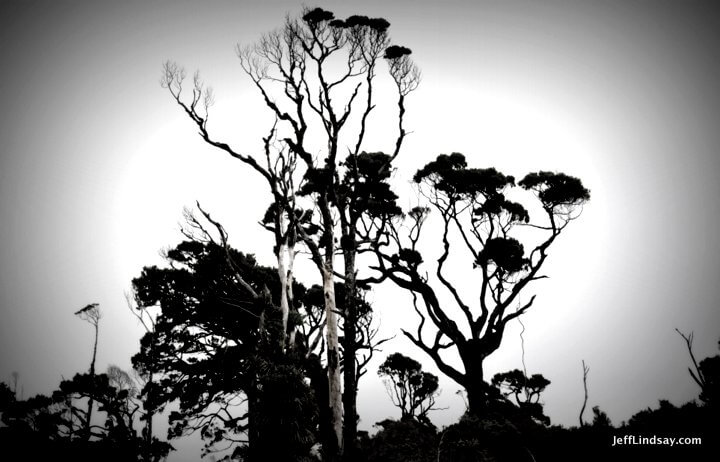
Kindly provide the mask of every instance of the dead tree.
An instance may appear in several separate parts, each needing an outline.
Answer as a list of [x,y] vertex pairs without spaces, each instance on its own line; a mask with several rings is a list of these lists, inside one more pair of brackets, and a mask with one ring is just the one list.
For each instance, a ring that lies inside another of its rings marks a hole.
[[583,377],[584,395],[584,399],[583,404],[580,411],[579,418],[580,425],[581,427],[585,425],[583,418],[583,416],[587,403],[588,399],[587,378],[589,371],[589,367],[586,365],[584,360],[582,360]]

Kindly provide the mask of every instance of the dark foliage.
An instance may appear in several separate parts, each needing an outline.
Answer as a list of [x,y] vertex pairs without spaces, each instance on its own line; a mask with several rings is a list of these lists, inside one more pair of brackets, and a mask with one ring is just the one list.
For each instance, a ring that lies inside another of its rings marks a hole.
[[[627,423],[617,427],[613,426],[603,411],[594,406],[593,410],[594,416],[592,425],[572,428],[553,427],[534,436],[535,457],[537,461],[573,461],[577,460],[600,461],[675,460],[710,461],[715,460],[719,448],[717,437],[720,432],[716,414],[707,406],[701,406],[693,401],[677,407],[666,401],[661,401],[659,407],[638,412]],[[689,445],[631,444],[627,441],[618,443],[627,437],[633,437],[640,443],[640,437],[657,440],[663,438],[702,438],[702,445]]]
[[588,200],[590,196],[589,191],[584,187],[579,179],[560,173],[542,171],[529,174],[518,184],[524,188],[537,191],[540,199],[547,208],[554,208],[563,205],[568,206],[580,204]]
[[529,264],[529,259],[525,257],[525,253],[523,245],[517,240],[513,238],[505,238],[500,237],[494,238],[487,241],[484,248],[479,253],[477,261],[477,265],[486,265],[492,262],[498,268],[507,273],[515,273],[523,270],[527,268]]
[[443,433],[438,450],[439,456],[437,460],[444,462],[478,462],[482,461],[513,462],[533,461],[532,453],[529,447],[530,443],[528,436],[534,427],[532,420],[525,418],[519,414],[503,412],[498,409],[487,413],[483,418],[469,414],[462,417],[458,423],[450,426]]
[[504,373],[499,373],[494,376],[492,380],[492,385],[498,388],[506,396],[512,396],[520,409],[528,416],[545,425],[550,425],[550,419],[543,413],[543,406],[540,402],[540,395],[551,382],[540,374],[534,374],[530,377],[526,377],[525,373],[519,369],[515,369]]
[[386,49],[383,57],[386,59],[391,60],[400,58],[404,56],[408,56],[412,53],[410,49],[406,47],[397,45],[391,45]]
[[[177,400],[180,410],[170,414],[169,437],[177,437],[198,431],[206,442],[205,452],[233,443],[253,461],[259,454],[272,454],[275,460],[299,459],[307,455],[316,438],[317,405],[312,390],[304,381],[306,361],[304,355],[284,354],[279,339],[282,331],[280,314],[275,297],[279,292],[279,281],[276,270],[258,265],[252,256],[210,243],[186,241],[167,252],[168,268],[148,267],[133,283],[140,308],[160,306],[154,330],[143,337],[140,352],[132,359],[137,368],[159,375],[153,395],[160,406]],[[302,302],[292,308],[294,322],[300,322]],[[297,300],[302,300],[306,290],[298,284],[294,288]]]
[[321,22],[325,22],[334,19],[334,15],[331,11],[324,10],[321,8],[314,8],[303,15],[302,19],[306,22],[311,25],[315,25]]
[[438,436],[435,427],[424,424],[413,419],[405,419],[400,421],[386,420],[376,423],[382,429],[371,439],[365,442],[362,449],[368,462],[429,462],[436,461]]
[[[714,355],[716,356],[706,358],[700,361],[698,370],[703,380],[703,384],[699,398],[708,405],[712,405],[716,410],[720,405],[720,355]],[[720,341],[718,345],[720,348]]]
[[[16,400],[14,393],[7,394],[8,387],[3,384],[3,402],[0,408],[2,426],[0,430],[0,443],[5,451],[15,454],[26,454],[33,460],[77,460],[84,461],[99,460],[128,461],[132,460],[159,461],[166,457],[173,446],[154,438],[148,451],[145,437],[138,434],[134,427],[136,415],[140,405],[131,394],[131,390],[118,388],[111,383],[111,378],[106,374],[77,374],[70,380],[64,380],[51,396],[38,395],[25,400]],[[99,417],[94,416],[89,439],[85,432],[87,413],[87,399],[93,399],[98,406]]]
[[438,156],[436,160],[429,163],[421,169],[417,171],[413,178],[416,183],[427,180],[438,190],[451,195],[472,196],[479,194],[487,198],[496,197],[505,186],[514,185],[514,178],[510,176],[505,176],[494,168],[479,169],[475,168],[468,168],[463,154],[453,153],[449,155],[442,154]]
[[401,209],[395,204],[398,197],[391,189],[387,182],[391,173],[389,166],[391,161],[390,156],[381,152],[368,153],[364,151],[357,156],[349,157],[345,163],[347,170],[339,192],[350,199],[349,204],[353,215],[358,217],[364,214],[372,218],[401,215]]

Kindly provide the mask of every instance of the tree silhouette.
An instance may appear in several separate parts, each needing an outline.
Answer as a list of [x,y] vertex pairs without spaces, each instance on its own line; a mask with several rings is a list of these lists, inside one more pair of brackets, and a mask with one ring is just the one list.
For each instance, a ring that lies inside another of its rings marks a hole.
[[[209,109],[214,97],[196,73],[190,94],[183,93],[184,70],[173,63],[166,63],[162,84],[195,124],[206,142],[248,165],[268,181],[273,198],[272,229],[276,237],[275,249],[282,288],[291,289],[290,273],[297,238],[307,247],[319,271],[324,292],[326,327],[326,347],[331,425],[335,433],[335,442],[328,441],[324,448],[328,453],[338,455],[343,445],[352,459],[357,435],[356,420],[357,373],[354,362],[356,330],[359,319],[355,302],[357,298],[356,263],[358,226],[360,215],[351,185],[358,176],[358,159],[370,130],[369,119],[377,105],[376,88],[378,64],[385,59],[397,96],[397,134],[382,169],[389,170],[391,161],[398,156],[407,133],[404,127],[405,97],[418,86],[419,73],[409,58],[410,49],[390,44],[388,34],[389,22],[384,19],[354,15],[343,20],[335,18],[332,12],[317,8],[304,10],[300,19],[288,19],[279,30],[266,34],[254,45],[236,49],[242,67],[262,96],[266,106],[275,119],[264,140],[265,152],[259,157],[239,152],[211,135],[208,126]],[[341,366],[335,286],[335,276],[341,277],[347,289],[344,309],[340,314],[344,319],[344,392],[341,398]],[[338,251],[342,252],[344,272],[336,275],[335,259]],[[289,298],[281,303],[284,324],[292,302]],[[311,220],[312,230],[300,224]],[[323,154],[317,155],[317,145],[322,146]],[[299,200],[308,205],[301,208]]]
[[546,425],[550,425],[550,419],[543,412],[543,407],[540,401],[540,395],[551,382],[540,374],[534,374],[528,378],[523,371],[516,369],[510,371],[502,373],[497,373],[492,380],[492,385],[501,390],[505,396],[512,396],[515,400],[516,404],[531,417]]
[[366,461],[371,462],[404,462],[408,461],[419,462],[434,462],[438,461],[436,453],[438,444],[437,432],[434,426],[422,423],[415,419],[395,420],[387,419],[374,424],[380,429],[366,445]]
[[[94,329],[94,342],[92,356],[89,373],[90,377],[94,377],[98,342],[99,322],[101,318],[101,314],[97,303],[92,303],[74,313],[76,316],[92,325]],[[88,404],[86,420],[85,434],[87,439],[89,439],[91,435],[91,421],[94,401],[91,395],[88,400]]]
[[0,382],[0,412],[2,412],[12,403],[16,401],[17,395],[15,391],[9,386],[5,382]]
[[[700,398],[704,403],[717,407],[720,402],[720,355],[711,356],[700,361],[698,372],[702,375],[704,382],[704,386],[701,391]],[[718,342],[718,346],[720,347],[720,342]]]
[[[692,332],[688,335],[683,333],[679,330],[675,329],[685,342],[693,365],[693,367],[688,369],[689,373],[693,379],[701,389],[700,399],[707,404],[717,404],[720,397],[720,355],[703,359],[698,364],[693,351],[693,342],[694,336]],[[718,344],[720,348],[720,342]]]
[[597,406],[593,406],[592,410],[593,416],[592,425],[595,427],[602,427],[607,428],[612,427],[612,423],[608,415]]
[[[521,303],[520,294],[526,292],[529,284],[544,277],[540,272],[548,256],[548,250],[568,224],[578,216],[584,203],[589,199],[589,192],[579,180],[561,173],[541,172],[528,174],[515,186],[515,179],[492,168],[469,168],[462,153],[439,156],[416,173],[414,179],[433,211],[439,214],[442,226],[442,252],[437,261],[434,275],[453,303],[452,307],[445,304],[423,267],[423,258],[418,245],[430,207],[417,206],[408,213],[410,224],[408,232],[397,221],[388,229],[386,241],[374,245],[381,274],[412,294],[415,308],[420,320],[416,333],[402,330],[408,338],[434,360],[440,370],[466,389],[471,413],[480,414],[487,405],[488,385],[484,382],[483,365],[486,358],[499,348],[506,326],[533,306],[535,295]],[[444,273],[452,251],[464,254],[468,260],[467,264],[477,276],[477,308],[473,309],[453,278]],[[519,203],[509,199],[510,194],[534,197],[534,209],[542,218],[530,222],[530,212]],[[464,367],[463,372],[451,365],[443,355],[449,348],[457,352]],[[428,321],[437,330],[432,340],[425,338]],[[535,241],[528,253],[520,240]],[[460,327],[455,317],[455,311],[464,327]]]
[[[175,437],[199,431],[206,443],[205,452],[224,449],[228,443],[251,460],[272,455],[280,460],[298,458],[307,454],[315,439],[316,406],[313,393],[305,382],[305,372],[311,359],[300,353],[310,351],[308,346],[294,349],[292,354],[285,354],[282,345],[282,316],[278,305],[279,283],[276,270],[258,265],[252,256],[210,243],[186,241],[166,252],[169,268],[146,267],[133,282],[138,307],[160,307],[154,330],[145,334],[141,342],[141,351],[132,360],[140,371],[157,374],[153,387],[154,406],[178,400],[180,409],[170,415],[171,425],[170,434]],[[289,318],[290,322],[303,322],[303,313],[319,308],[300,304],[306,289],[295,283],[295,304]]]
[[422,371],[420,363],[399,353],[393,353],[381,364],[378,370],[378,375],[383,377],[386,388],[393,402],[401,411],[401,419],[415,418],[421,422],[429,424],[428,412],[433,409],[438,392],[438,377],[430,373]]

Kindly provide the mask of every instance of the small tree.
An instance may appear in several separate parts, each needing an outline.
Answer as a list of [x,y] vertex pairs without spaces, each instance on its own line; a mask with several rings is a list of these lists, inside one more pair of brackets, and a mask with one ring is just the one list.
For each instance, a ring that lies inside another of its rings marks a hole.
[[430,373],[422,371],[420,363],[399,353],[393,353],[381,364],[378,370],[378,375],[382,377],[388,394],[393,402],[401,411],[401,420],[414,418],[424,423],[430,423],[427,415],[429,411],[434,409],[435,400],[438,395],[438,377]]
[[515,369],[510,371],[496,374],[492,380],[492,385],[499,389],[506,396],[512,396],[515,400],[516,404],[531,417],[546,425],[550,425],[550,419],[543,412],[543,407],[540,401],[540,395],[551,382],[540,374],[534,374],[528,378],[522,370]]
[[592,410],[593,414],[592,426],[598,428],[596,427],[603,428],[608,428],[612,427],[612,423],[609,417],[606,412],[602,411],[598,406],[593,406]]

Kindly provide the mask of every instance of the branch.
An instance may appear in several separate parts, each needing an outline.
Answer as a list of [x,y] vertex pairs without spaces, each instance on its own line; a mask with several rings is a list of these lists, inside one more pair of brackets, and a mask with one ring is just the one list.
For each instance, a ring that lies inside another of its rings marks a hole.
[[437,266],[436,275],[441,282],[451,293],[456,303],[460,308],[464,314],[472,331],[472,336],[476,338],[476,329],[474,329],[473,317],[469,306],[463,302],[457,290],[442,274],[442,270],[449,255],[450,244],[448,239],[449,225],[449,221],[445,215],[443,215],[444,224],[443,241],[443,252],[437,261],[438,265]]
[[430,347],[402,328],[403,334],[414,344],[428,354],[434,361],[439,369],[445,374],[459,384],[464,386],[465,380],[465,375],[443,361],[439,354],[437,345]]
[[499,321],[499,324],[505,325],[510,321],[520,316],[526,312],[532,305],[537,295],[533,295],[530,300],[530,301],[520,308]]
[[216,227],[221,239],[221,244],[225,251],[226,257],[226,261],[235,274],[238,283],[255,299],[261,299],[260,295],[253,288],[243,277],[239,267],[235,262],[231,255],[227,239],[227,233],[219,222],[213,220],[209,213],[204,210],[198,201],[195,202],[198,209],[208,221]]
[[682,333],[679,329],[675,328],[675,331],[683,338],[685,342],[691,359],[695,370],[694,372],[690,367],[688,370],[690,374],[693,379],[700,387],[703,391],[706,389],[707,383],[698,364],[694,355],[693,348],[693,339],[694,335],[692,331],[689,335]]
[[269,180],[269,173],[261,167],[253,157],[239,153],[232,149],[228,144],[221,142],[212,139],[207,129],[207,120],[208,116],[207,111],[212,102],[211,94],[206,99],[206,112],[204,116],[198,112],[196,106],[199,100],[199,95],[203,89],[202,84],[196,75],[192,102],[188,104],[182,98],[182,83],[185,77],[185,71],[174,63],[168,61],[164,65],[164,75],[161,81],[161,85],[168,90],[171,95],[176,102],[186,113],[198,128],[200,136],[209,144],[224,151],[235,158],[250,166],[264,177]]

